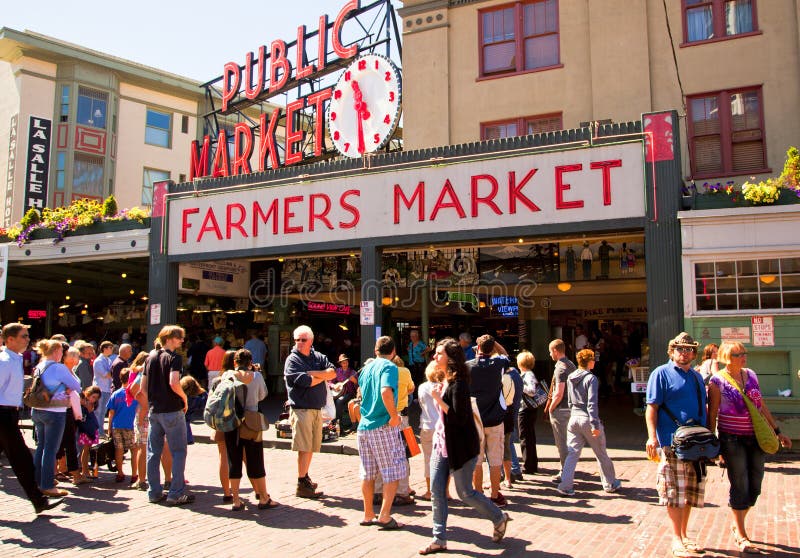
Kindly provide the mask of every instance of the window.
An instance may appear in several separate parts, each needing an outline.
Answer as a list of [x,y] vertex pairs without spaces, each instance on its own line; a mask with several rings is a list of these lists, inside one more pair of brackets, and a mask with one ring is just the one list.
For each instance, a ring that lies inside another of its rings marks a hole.
[[698,311],[769,310],[800,308],[800,257],[751,260],[742,260],[695,263],[695,296]]
[[185,134],[189,133],[188,132],[189,126],[189,119],[188,115],[182,115],[181,122],[181,132]]
[[690,43],[728,37],[750,33],[757,31],[755,0],[684,0],[684,41]]
[[69,117],[69,109],[70,85],[62,85],[61,92],[60,117],[60,122],[67,122]]
[[106,128],[107,106],[107,93],[90,89],[83,86],[79,87],[77,120],[78,124],[89,126],[102,129]]
[[690,126],[689,126],[692,172],[694,178],[710,177],[741,174],[751,172],[767,171],[761,90],[760,88],[732,91],[726,91],[689,97]]
[[170,140],[171,122],[171,115],[163,112],[148,108],[146,116],[145,143],[158,146],[169,148],[171,144]]
[[481,44],[481,76],[493,76],[528,71],[559,65],[559,44],[558,5],[557,0],[534,0],[536,1],[520,2],[495,9],[481,11],[479,15]]
[[145,168],[144,170],[142,194],[142,205],[148,206],[152,206],[153,200],[153,186],[155,182],[165,181],[170,179],[170,172],[154,169]]
[[560,130],[562,129],[562,118],[561,114],[526,117],[505,121],[485,124],[481,124],[481,139],[485,140],[498,139],[523,135],[536,134]]
[[66,154],[66,152],[62,151],[58,151],[56,157],[56,189],[63,192],[65,185]]
[[72,199],[85,198],[90,198],[102,200],[104,195],[103,180],[103,158],[80,153],[76,153],[74,161],[73,178]]

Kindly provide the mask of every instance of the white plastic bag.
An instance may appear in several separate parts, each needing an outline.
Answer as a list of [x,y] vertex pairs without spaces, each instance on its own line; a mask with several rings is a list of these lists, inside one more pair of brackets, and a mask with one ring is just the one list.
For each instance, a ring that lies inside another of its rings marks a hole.
[[325,384],[326,388],[326,401],[325,405],[321,410],[321,415],[324,420],[331,420],[336,418],[336,409],[332,392],[329,384],[326,380]]

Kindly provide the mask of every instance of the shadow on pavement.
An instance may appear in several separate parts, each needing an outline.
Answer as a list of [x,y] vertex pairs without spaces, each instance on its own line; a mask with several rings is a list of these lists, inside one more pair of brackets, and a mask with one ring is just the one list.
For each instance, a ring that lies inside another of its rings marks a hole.
[[88,539],[81,532],[59,526],[50,518],[58,516],[38,516],[35,520],[23,522],[19,521],[4,521],[5,526],[17,529],[24,535],[30,539],[30,541],[20,538],[10,538],[2,540],[4,544],[13,544],[23,548],[48,549],[73,549],[77,547],[83,549],[109,548],[110,543],[106,541],[95,541]]

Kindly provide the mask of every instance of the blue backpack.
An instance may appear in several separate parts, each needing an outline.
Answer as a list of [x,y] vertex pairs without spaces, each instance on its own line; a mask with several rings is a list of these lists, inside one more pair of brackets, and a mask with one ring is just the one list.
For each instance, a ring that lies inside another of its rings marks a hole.
[[247,395],[247,386],[243,383],[230,376],[223,376],[209,394],[206,403],[203,415],[205,423],[214,430],[222,432],[230,432],[238,429],[244,418],[244,407]]

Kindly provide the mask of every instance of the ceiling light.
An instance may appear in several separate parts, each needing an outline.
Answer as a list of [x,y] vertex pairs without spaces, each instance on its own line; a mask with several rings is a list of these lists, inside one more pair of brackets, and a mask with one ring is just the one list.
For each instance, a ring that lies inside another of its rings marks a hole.
[[15,300],[11,299],[13,300],[10,300],[10,304],[15,304]]
[[284,258],[280,257],[282,258],[278,258],[278,262],[282,262],[280,263],[284,262]]
[[777,278],[777,276],[773,274],[765,274],[760,276],[760,281],[765,284],[767,285],[771,285]]
[[129,294],[133,295],[135,294],[135,290],[133,289],[132,288],[129,292]]
[[348,331],[349,329],[346,323],[347,322],[343,320],[338,326],[340,328],[344,331]]
[[66,295],[65,298],[66,300],[70,300],[71,297],[68,295]]
[[148,299],[148,297],[146,296],[142,296],[141,299],[143,301],[147,301]]
[[71,284],[72,282],[72,280],[71,279],[67,279],[66,282],[67,284]]
[[557,289],[562,292],[567,292],[572,288],[572,284],[568,282],[562,282],[557,284]]
[[122,273],[121,276],[121,278],[125,279],[127,276],[127,274],[126,273]]
[[519,242],[520,244],[524,242],[525,241],[521,238],[519,238],[518,240],[518,244]]
[[69,308],[69,305],[67,304],[63,305],[62,304],[59,308],[59,310],[61,310]]
[[391,305],[393,301],[393,298],[390,296],[385,296],[381,299],[382,305],[387,306]]

